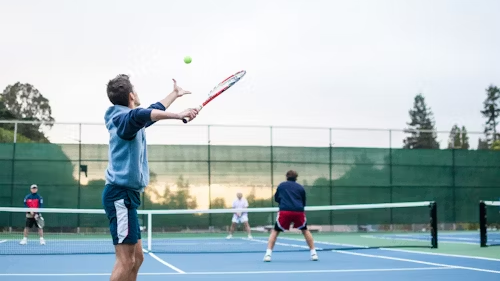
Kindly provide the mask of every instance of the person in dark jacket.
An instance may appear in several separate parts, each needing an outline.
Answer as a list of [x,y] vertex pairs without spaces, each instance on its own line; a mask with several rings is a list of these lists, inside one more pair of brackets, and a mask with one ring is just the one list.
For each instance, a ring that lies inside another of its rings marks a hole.
[[296,182],[298,175],[296,171],[291,170],[286,173],[287,181],[281,183],[278,187],[274,196],[274,200],[279,204],[279,210],[274,228],[269,236],[268,247],[264,259],[265,262],[270,262],[273,248],[280,232],[289,230],[292,223],[293,223],[294,227],[301,231],[310,249],[311,256],[311,260],[316,261],[319,259],[315,249],[313,237],[307,227],[307,222],[305,213],[306,199],[306,193],[303,186]]
[[[21,245],[27,245],[29,229],[35,226],[38,228],[38,232],[40,237],[40,245],[46,245],[45,241],[43,237],[43,229],[39,228],[36,222],[36,218],[41,214],[37,212],[26,212],[26,220],[23,239],[20,242]],[[38,194],[38,185],[34,184],[30,186],[31,193],[24,197],[24,206],[27,208],[43,208],[43,197]]]

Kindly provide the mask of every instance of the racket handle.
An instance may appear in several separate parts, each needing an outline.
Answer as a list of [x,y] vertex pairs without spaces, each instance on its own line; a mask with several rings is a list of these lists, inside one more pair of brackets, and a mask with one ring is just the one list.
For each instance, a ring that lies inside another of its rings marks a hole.
[[[191,119],[188,117],[186,117],[182,119],[183,123],[185,123],[185,124],[189,122]],[[197,108],[199,113],[200,110],[201,112],[201,110],[203,107],[204,106],[200,106]]]

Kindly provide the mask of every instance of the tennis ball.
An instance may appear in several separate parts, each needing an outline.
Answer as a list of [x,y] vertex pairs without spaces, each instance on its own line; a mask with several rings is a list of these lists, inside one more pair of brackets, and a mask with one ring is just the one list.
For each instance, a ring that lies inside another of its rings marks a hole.
[[190,56],[186,56],[184,59],[184,61],[186,64],[190,64],[192,62],[192,58]]

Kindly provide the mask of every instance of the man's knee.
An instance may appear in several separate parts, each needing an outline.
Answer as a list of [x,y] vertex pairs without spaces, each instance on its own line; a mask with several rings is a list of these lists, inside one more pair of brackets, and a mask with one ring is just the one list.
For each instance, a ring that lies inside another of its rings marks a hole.
[[124,255],[117,257],[117,263],[121,266],[123,270],[128,271],[132,271],[135,266],[136,261],[136,257],[133,255],[127,256]]
[[142,264],[144,260],[144,255],[142,251],[138,252],[136,252],[135,257],[135,262],[134,264],[135,268],[139,268]]

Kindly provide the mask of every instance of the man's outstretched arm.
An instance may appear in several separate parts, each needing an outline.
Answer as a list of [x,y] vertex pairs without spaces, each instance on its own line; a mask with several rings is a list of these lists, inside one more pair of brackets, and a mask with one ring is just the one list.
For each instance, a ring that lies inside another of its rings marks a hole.
[[155,122],[160,120],[173,119],[182,119],[185,117],[196,117],[198,111],[195,109],[188,109],[180,113],[174,113],[156,109],[149,109],[137,108],[128,112],[128,113],[119,115],[113,118],[113,122],[117,128],[117,133],[120,138],[127,140],[132,140],[136,135],[138,131],[145,127],[148,123]]

